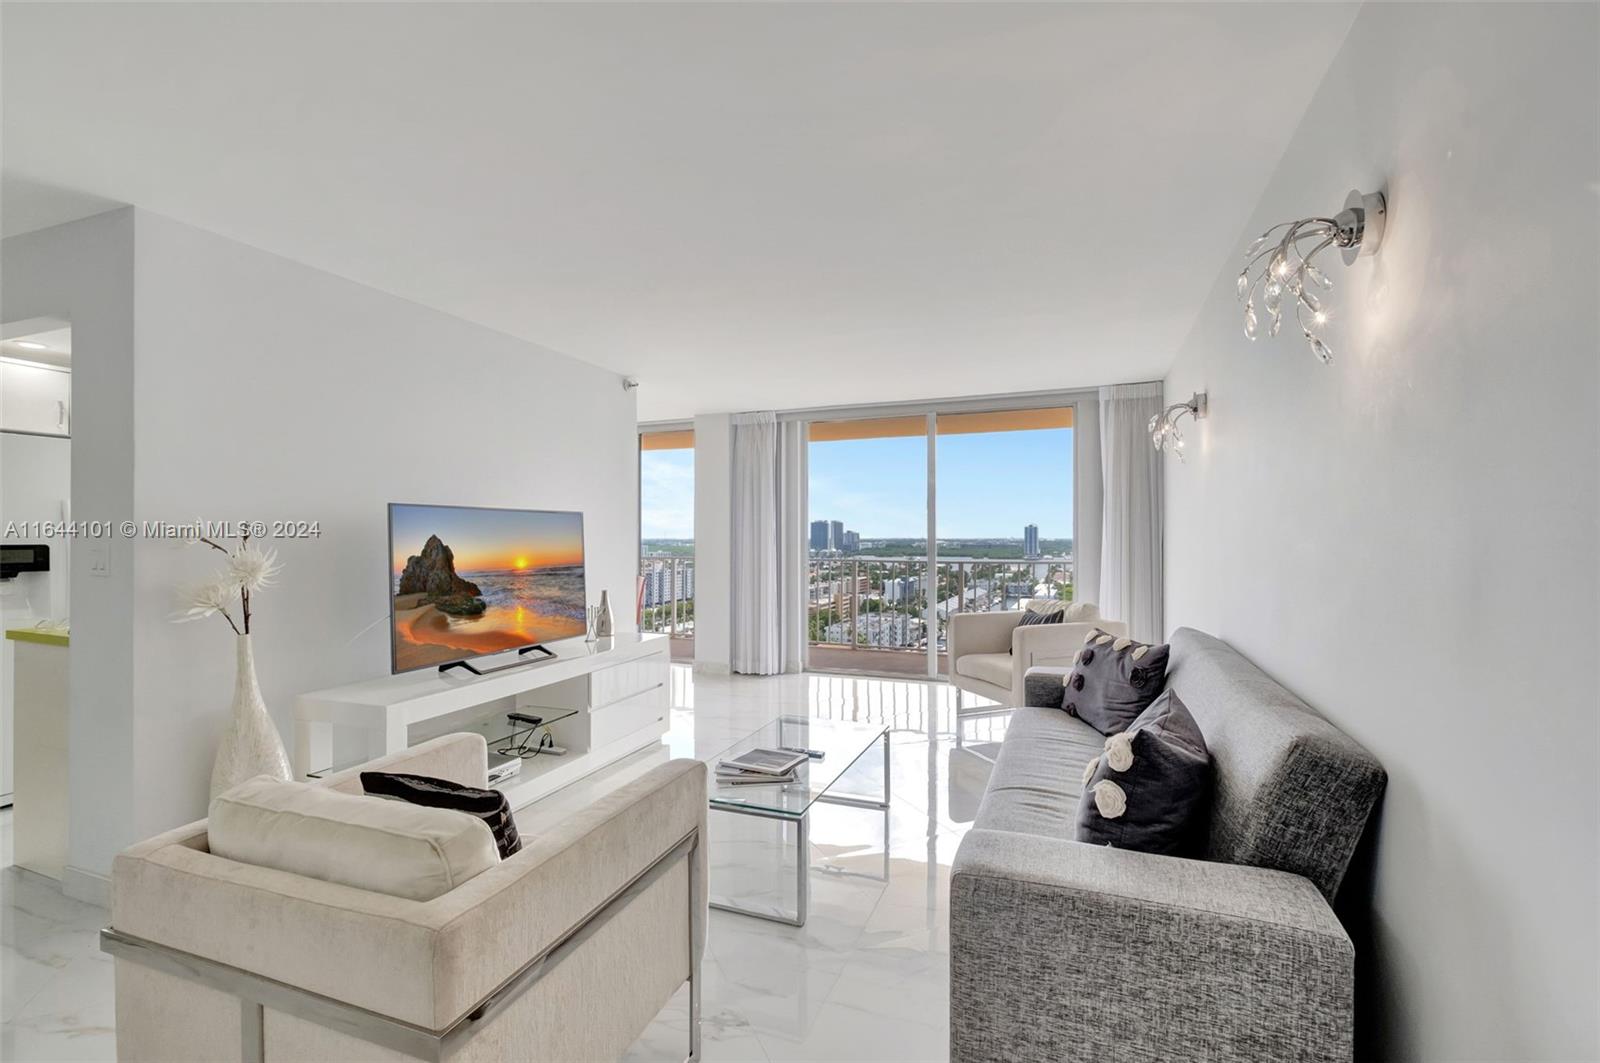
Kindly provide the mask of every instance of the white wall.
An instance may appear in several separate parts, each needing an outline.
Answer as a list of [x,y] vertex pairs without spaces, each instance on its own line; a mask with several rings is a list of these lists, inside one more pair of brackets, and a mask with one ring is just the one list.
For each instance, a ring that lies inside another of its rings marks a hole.
[[[1360,14],[1250,221],[1233,246],[1218,249],[1216,287],[1166,381],[1169,402],[1208,389],[1211,418],[1196,430],[1189,464],[1167,466],[1167,622],[1204,628],[1231,642],[1372,749],[1390,772],[1371,867],[1341,900],[1358,944],[1362,1057],[1397,1059],[1592,1059],[1600,1055],[1597,1021],[1597,609],[1597,248],[1596,6],[1367,5]],[[1247,239],[1274,222],[1338,208],[1350,187],[1389,190],[1389,230],[1379,256],[1333,270],[1336,363],[1323,368],[1292,335],[1251,345],[1242,336],[1232,280]]]
[[726,414],[699,415],[694,419],[695,449],[695,668],[714,674],[728,674],[731,670],[731,416]]
[[[119,522],[133,515],[133,427],[134,211],[124,209],[4,240],[0,245],[0,320],[46,317],[69,319],[73,327],[72,518]],[[69,664],[70,826],[66,889],[84,885],[82,872],[105,873],[115,852],[133,839],[133,737],[132,544],[111,539],[94,545],[80,542],[72,552],[69,582],[72,646]],[[103,578],[87,578],[92,545],[109,550],[109,574]]]
[[[131,514],[138,521],[238,518],[320,521],[319,539],[275,542],[285,566],[280,585],[260,595],[256,610],[256,655],[263,693],[287,741],[292,697],[302,690],[388,673],[386,502],[407,501],[582,510],[591,599],[609,589],[620,626],[631,630],[638,549],[636,419],[633,396],[613,373],[145,211],[132,211],[129,278],[138,287],[132,363],[115,415],[132,421],[124,475]],[[93,815],[131,806],[133,819],[110,834],[118,845],[204,814],[211,759],[232,694],[232,635],[223,622],[171,625],[174,587],[210,571],[210,551],[142,540],[113,575],[130,575],[121,609],[123,648],[139,665],[131,671],[130,735],[116,751],[133,769],[111,792],[129,805],[101,800]],[[91,347],[75,313],[75,491],[83,438],[96,424],[82,397],[93,384],[77,350]],[[74,572],[74,707],[78,707],[77,666],[99,654],[97,639],[79,639],[86,612],[76,598],[85,581]],[[105,870],[116,845],[95,850],[93,869]],[[74,802],[74,833],[87,816]],[[74,515],[87,518],[94,507],[79,503]]]

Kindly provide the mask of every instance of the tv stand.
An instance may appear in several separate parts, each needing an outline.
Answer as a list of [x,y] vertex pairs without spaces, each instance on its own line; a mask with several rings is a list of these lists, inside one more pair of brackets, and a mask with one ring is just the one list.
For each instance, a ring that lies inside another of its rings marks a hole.
[[442,674],[454,669],[460,668],[477,676],[481,676],[504,671],[542,660],[552,659],[557,655],[541,643],[520,648],[515,651],[519,658],[531,652],[543,653],[543,657],[532,661],[519,660],[496,666],[480,669],[468,660],[462,660],[438,666],[438,671]]
[[544,718],[561,755],[523,760],[517,773],[495,784],[516,809],[642,749],[658,746],[669,725],[669,641],[666,635],[626,633],[588,643],[581,636],[526,649],[539,658],[520,660],[512,667],[448,672],[429,669],[393,675],[302,694],[295,699],[292,757],[295,777],[320,776],[396,752],[451,732],[477,732],[490,740],[489,760],[498,762],[493,746],[508,736],[507,714],[514,711]]

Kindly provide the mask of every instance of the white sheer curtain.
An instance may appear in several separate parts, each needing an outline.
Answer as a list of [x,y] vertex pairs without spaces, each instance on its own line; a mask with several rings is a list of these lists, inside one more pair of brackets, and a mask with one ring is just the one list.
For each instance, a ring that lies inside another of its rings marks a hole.
[[1131,637],[1146,642],[1160,641],[1164,634],[1163,605],[1163,503],[1161,454],[1153,447],[1148,430],[1149,419],[1162,410],[1163,390],[1161,383],[1144,383],[1099,388],[1099,406],[1103,493],[1103,508],[1099,608],[1103,616],[1128,622]]
[[802,670],[806,631],[805,594],[806,426],[798,422],[779,423],[771,411],[733,416],[731,444],[732,472],[732,611],[731,652],[733,672],[762,675]]

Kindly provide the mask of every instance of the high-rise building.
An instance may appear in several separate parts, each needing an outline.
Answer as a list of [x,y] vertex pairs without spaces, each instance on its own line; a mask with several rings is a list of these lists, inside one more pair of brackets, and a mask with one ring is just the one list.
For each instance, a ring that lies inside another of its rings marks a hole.
[[655,562],[643,575],[643,606],[647,608],[669,604],[674,601],[688,601],[694,598],[694,567],[692,561],[679,562],[674,575],[674,564],[670,561]]
[[829,526],[826,520],[817,520],[810,523],[809,546],[812,551],[825,551],[829,549]]
[[841,521],[828,521],[828,549],[841,552],[844,548],[844,527]]
[[1025,526],[1023,538],[1023,553],[1025,558],[1035,558],[1040,556],[1038,527],[1034,524],[1029,524]]
[[885,580],[883,586],[883,598],[884,602],[897,603],[908,602],[920,592],[923,578],[915,576],[902,576]]
[[860,543],[860,538],[859,533],[847,529],[844,533],[844,541],[842,545],[843,552],[854,553],[859,551]]

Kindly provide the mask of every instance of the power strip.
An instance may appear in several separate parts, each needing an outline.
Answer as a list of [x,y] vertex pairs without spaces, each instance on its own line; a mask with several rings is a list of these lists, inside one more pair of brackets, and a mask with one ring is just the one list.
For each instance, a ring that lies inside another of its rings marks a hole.
[[[487,774],[487,782],[492,786],[511,779],[520,774],[524,760],[517,758],[513,758],[500,763],[489,766]],[[543,748],[539,754],[540,757],[549,756],[558,757],[566,755],[568,751],[566,747],[548,746]]]

